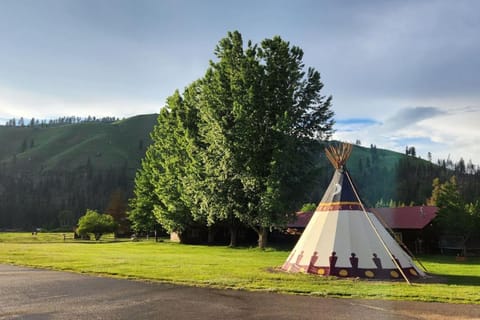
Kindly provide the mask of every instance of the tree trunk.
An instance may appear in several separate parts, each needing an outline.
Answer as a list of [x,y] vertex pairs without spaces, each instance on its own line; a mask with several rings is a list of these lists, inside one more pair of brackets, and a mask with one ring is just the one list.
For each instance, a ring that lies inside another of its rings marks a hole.
[[187,242],[187,238],[188,238],[185,232],[177,232],[178,237],[180,245],[181,244],[186,244]]
[[258,247],[263,250],[264,249],[265,249],[267,245],[268,235],[268,229],[265,227],[262,226],[257,229],[256,229],[258,236]]
[[212,245],[214,242],[216,231],[214,228],[215,227],[209,227],[208,230],[208,237],[207,241],[209,245]]
[[236,226],[232,225],[229,227],[230,235],[230,242],[229,247],[236,247],[237,245],[238,228]]

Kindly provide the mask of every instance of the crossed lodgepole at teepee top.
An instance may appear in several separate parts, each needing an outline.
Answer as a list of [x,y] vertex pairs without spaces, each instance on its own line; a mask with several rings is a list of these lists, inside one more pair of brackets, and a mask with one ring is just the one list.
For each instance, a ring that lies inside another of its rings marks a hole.
[[325,147],[325,152],[327,157],[335,168],[336,169],[340,169],[344,166],[351,154],[353,148],[352,144],[347,143],[343,143],[336,146],[332,145],[329,145],[326,149]]
[[335,146],[330,146],[325,150],[328,158],[336,169],[331,181],[311,219],[281,269],[290,272],[303,272],[320,275],[331,275],[341,277],[358,277],[376,279],[399,279],[403,277],[409,284],[409,278],[424,277],[425,273],[416,266],[410,256],[406,253],[372,212],[367,212],[363,204],[345,165],[352,151],[352,144],[342,144]]

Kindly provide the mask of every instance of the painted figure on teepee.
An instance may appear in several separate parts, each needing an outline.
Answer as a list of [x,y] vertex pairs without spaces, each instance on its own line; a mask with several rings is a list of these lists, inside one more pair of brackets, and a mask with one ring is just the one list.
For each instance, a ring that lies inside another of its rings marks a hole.
[[303,272],[321,275],[329,275],[341,277],[357,277],[377,279],[405,279],[408,283],[410,278],[424,277],[425,273],[416,266],[410,257],[390,234],[373,213],[366,211],[345,165],[352,151],[352,144],[341,144],[337,146],[331,146],[325,150],[328,158],[336,169],[332,179],[321,201],[300,238],[281,269],[291,272]]

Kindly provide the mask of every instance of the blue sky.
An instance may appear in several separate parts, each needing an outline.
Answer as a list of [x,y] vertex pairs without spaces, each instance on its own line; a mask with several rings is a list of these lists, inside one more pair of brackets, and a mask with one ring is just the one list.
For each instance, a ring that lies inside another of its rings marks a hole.
[[480,131],[477,126],[480,119],[480,2],[473,1],[250,1],[96,0],[0,0],[0,122],[13,117],[48,118],[67,115],[127,117],[138,114],[158,112],[167,97],[203,75],[217,43],[228,31],[239,30],[245,39],[256,42],[277,35],[304,49],[304,63],[320,71],[324,85],[323,94],[333,96],[333,108],[337,122],[335,138],[353,142],[359,139],[365,147],[371,144],[403,152],[406,145],[415,145],[418,155],[425,157],[431,151],[433,158],[470,159],[480,165]]

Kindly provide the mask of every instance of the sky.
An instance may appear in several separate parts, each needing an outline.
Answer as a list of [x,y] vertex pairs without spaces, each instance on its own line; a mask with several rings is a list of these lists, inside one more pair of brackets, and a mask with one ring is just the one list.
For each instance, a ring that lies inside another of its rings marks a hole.
[[305,66],[319,70],[324,84],[321,95],[332,96],[336,122],[334,138],[350,142],[361,141],[362,145],[404,152],[407,146],[414,146],[418,155],[426,159],[429,152],[434,159],[470,160],[480,165],[480,1],[420,1],[373,1],[244,0],[240,1],[210,0],[199,1],[145,0],[0,0],[0,124],[11,118],[45,119],[67,116],[113,116],[122,118],[140,114],[157,113],[171,94],[177,89],[181,91],[193,81],[203,76],[214,55],[215,45],[230,31],[239,30],[245,41],[250,40],[256,43],[276,35],[303,49]]

